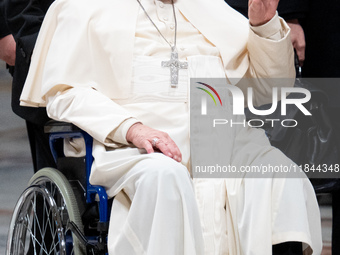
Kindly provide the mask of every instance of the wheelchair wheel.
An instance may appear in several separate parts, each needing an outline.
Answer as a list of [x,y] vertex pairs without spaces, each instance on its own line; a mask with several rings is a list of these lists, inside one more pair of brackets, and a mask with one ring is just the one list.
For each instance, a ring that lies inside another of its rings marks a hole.
[[83,232],[83,226],[76,199],[71,186],[65,177],[58,170],[51,168],[44,168],[36,173],[31,179],[29,183],[29,187],[22,193],[15,207],[10,226],[7,244],[7,255],[27,255],[36,254],[43,255],[47,254],[68,255],[81,255],[85,254],[85,247],[81,244],[76,236],[68,229],[67,225],[69,221],[74,222]]

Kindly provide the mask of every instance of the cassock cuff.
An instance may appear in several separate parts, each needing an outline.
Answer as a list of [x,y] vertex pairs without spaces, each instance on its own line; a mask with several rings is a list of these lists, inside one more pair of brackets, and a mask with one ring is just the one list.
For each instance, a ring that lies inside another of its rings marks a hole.
[[124,121],[114,130],[108,135],[106,139],[108,143],[112,142],[126,145],[130,145],[130,144],[126,139],[126,135],[130,127],[136,123],[140,123],[140,121],[134,118],[129,118]]
[[276,13],[272,19],[266,23],[260,26],[254,26],[250,25],[251,30],[256,34],[261,37],[268,39],[274,40],[278,40],[282,39],[285,35],[283,28],[285,29],[287,27],[281,22],[285,22],[279,18],[277,11]]

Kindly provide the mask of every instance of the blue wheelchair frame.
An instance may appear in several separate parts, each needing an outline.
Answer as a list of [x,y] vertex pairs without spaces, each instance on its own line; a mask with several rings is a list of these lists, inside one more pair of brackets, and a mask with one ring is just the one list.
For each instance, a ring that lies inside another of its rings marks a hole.
[[[86,147],[85,164],[86,180],[85,195],[87,204],[95,203],[99,199],[98,205],[99,217],[98,229],[101,233],[98,238],[98,242],[102,244],[97,247],[101,247],[101,252],[106,251],[107,236],[107,232],[109,223],[109,217],[108,198],[107,194],[105,190],[102,186],[97,186],[89,184],[89,178],[91,173],[91,169],[94,159],[92,155],[93,138],[89,134],[70,123],[63,122],[49,121],[45,127],[45,133],[49,133],[49,141],[52,154],[56,163],[59,157],[65,157],[63,150],[58,149],[57,143],[58,141],[70,138],[83,138],[85,142]],[[84,245],[88,247],[90,246],[94,247],[87,238],[80,233],[75,226],[71,223],[69,226],[72,232],[74,232]]]

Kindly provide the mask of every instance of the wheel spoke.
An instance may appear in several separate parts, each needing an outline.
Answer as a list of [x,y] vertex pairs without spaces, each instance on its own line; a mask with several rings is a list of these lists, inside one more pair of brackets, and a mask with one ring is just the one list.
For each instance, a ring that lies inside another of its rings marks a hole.
[[[33,210],[32,215],[33,213],[33,222],[34,228],[38,227],[38,230],[41,234],[42,232],[42,228],[41,230],[40,222],[37,215],[36,206],[36,194],[34,194],[34,198],[33,202],[31,201],[32,208]],[[35,230],[34,235],[35,237],[36,235],[36,230]],[[27,220],[30,221],[30,217],[28,217]]]
[[11,255],[66,255],[65,251],[67,248],[67,255],[78,255],[82,249],[78,240],[73,240],[73,235],[71,231],[66,228],[68,221],[73,220],[82,230],[82,223],[74,193],[72,188],[64,176],[56,170],[46,169],[42,169],[37,172],[30,182],[31,186],[24,191],[17,204],[13,216],[9,238],[11,237],[8,248]]
[[[29,229],[30,224],[27,225],[26,228],[29,233],[34,244],[34,251],[36,255],[36,244],[38,244],[41,249],[42,247],[41,251],[44,250],[46,254],[46,251],[43,246],[42,243],[39,242],[39,239],[38,241],[36,237],[32,232],[30,228]],[[30,223],[29,219],[28,218],[28,222],[29,224]]]
[[[37,234],[36,229],[37,226],[43,243],[44,237],[42,229],[39,218],[38,217],[38,213],[36,209],[37,203],[37,195],[35,192],[33,201],[31,201],[31,204],[33,212],[32,211],[33,217],[33,221],[34,222],[30,223],[30,218],[28,214],[27,217],[28,215],[27,219],[29,223],[29,227],[33,225],[34,229],[34,233],[33,234],[28,227],[27,230],[29,231],[30,235],[34,237],[32,240],[35,253],[36,255],[36,245],[35,243],[37,242],[41,248],[40,251],[40,255],[44,248],[46,249],[36,238]],[[42,224],[44,225],[44,213],[43,216],[43,220]],[[45,199],[44,200],[44,207],[46,206]]]

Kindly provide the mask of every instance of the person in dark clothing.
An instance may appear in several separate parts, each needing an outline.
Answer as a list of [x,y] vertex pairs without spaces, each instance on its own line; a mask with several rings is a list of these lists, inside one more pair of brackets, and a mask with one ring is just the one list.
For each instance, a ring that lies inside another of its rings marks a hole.
[[[305,63],[302,69],[302,77],[323,78],[340,78],[340,32],[339,28],[340,22],[340,6],[338,0],[330,0],[324,1],[308,0],[308,11],[305,18],[301,22],[305,32],[306,42],[306,56]],[[325,91],[329,99],[327,111],[329,114],[333,128],[338,152],[338,158],[340,158],[340,100],[340,86],[339,84],[332,86],[318,86]],[[340,179],[334,187],[332,193],[332,255],[340,255],[340,188]]]
[[44,1],[32,0],[6,0],[4,5],[5,9],[5,15],[8,27],[14,38],[17,45],[16,50],[16,63],[13,74],[12,95],[12,108],[15,113],[26,120],[26,123],[33,161],[34,171],[36,171],[44,167],[55,167],[55,163],[49,148],[48,137],[44,132],[43,127],[44,125],[49,119],[44,108],[35,108],[23,107],[19,105],[19,100],[21,93],[28,71],[31,57],[37,36],[45,14],[48,8],[53,1],[51,0]]
[[[16,54],[15,65],[13,74],[12,93],[12,109],[14,113],[26,120],[26,126],[31,150],[34,172],[46,167],[51,167],[56,168],[56,164],[50,151],[48,135],[44,133],[44,124],[49,120],[45,108],[38,108],[22,107],[19,100],[27,75],[31,61],[31,57],[40,28],[46,13],[53,0],[46,0],[42,1],[36,0],[4,0],[5,17],[8,27],[14,38],[16,43]],[[48,229],[43,237],[39,233],[35,236],[37,241],[44,239],[44,243],[48,246],[52,243],[52,236]],[[37,217],[41,223],[43,217],[43,203],[41,197],[37,197]],[[35,248],[32,241],[27,254],[40,253],[39,247]]]
[[305,19],[302,22],[308,46],[306,48],[306,62],[302,71],[303,77],[340,77],[340,29],[339,31],[340,19],[339,15],[340,7],[338,0],[328,0],[323,2],[312,0],[310,0],[308,6],[308,12]]

